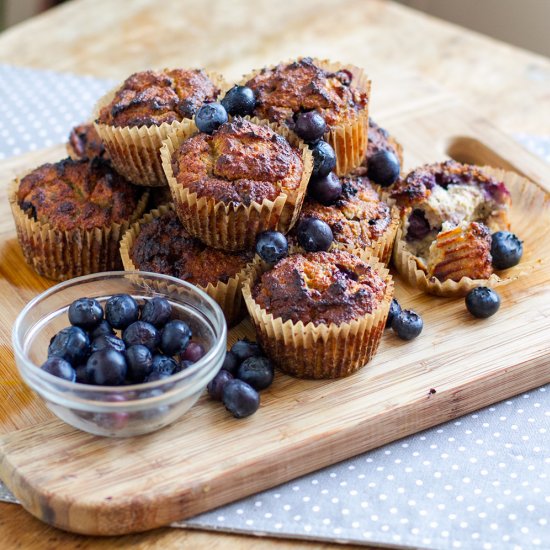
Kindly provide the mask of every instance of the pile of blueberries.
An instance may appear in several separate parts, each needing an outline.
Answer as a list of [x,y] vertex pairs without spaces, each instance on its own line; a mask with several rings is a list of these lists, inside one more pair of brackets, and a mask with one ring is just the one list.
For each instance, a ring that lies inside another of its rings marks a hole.
[[228,411],[236,418],[243,418],[251,415],[259,408],[260,402],[259,392],[267,388],[272,384],[274,377],[274,367],[270,360],[264,356],[259,345],[246,339],[237,341],[227,353],[221,369],[207,387],[209,395],[215,400],[222,401]]
[[183,320],[173,319],[172,307],[167,299],[160,297],[149,298],[141,306],[131,295],[119,294],[108,298],[104,310],[97,300],[89,298],[81,298],[74,301],[67,310],[71,326],[63,329],[51,339],[48,350],[48,358],[41,367],[46,372],[69,381],[95,385],[115,386],[155,381],[166,378],[188,367],[204,356],[206,350],[202,344],[192,341],[192,330]]

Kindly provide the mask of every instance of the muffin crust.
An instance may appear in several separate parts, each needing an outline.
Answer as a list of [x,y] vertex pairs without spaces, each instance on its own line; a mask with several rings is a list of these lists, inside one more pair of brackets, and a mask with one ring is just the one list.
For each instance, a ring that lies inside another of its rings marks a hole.
[[84,123],[73,128],[70,133],[67,145],[67,149],[69,156],[75,160],[91,160],[96,158],[108,160],[108,154],[105,149],[104,145],[95,128],[92,123]]

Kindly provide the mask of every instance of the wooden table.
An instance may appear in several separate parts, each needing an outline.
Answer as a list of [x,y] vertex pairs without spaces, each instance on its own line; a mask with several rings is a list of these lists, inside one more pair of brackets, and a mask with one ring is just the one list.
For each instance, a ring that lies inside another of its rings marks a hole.
[[[378,79],[388,79],[388,69],[419,73],[449,89],[506,132],[548,133],[550,116],[550,62],[546,59],[428,17],[395,4],[376,0],[330,0],[291,2],[263,0],[247,1],[134,0],[130,3],[107,0],[75,0],[0,34],[0,62],[121,79],[133,71],[153,66],[206,66],[235,78],[253,68],[294,56],[307,54],[365,64],[375,86]],[[124,547],[141,548],[220,547],[248,549],[258,546],[258,538],[167,529],[119,538],[96,539],[64,533],[41,523],[16,506],[0,503],[0,539],[3,547],[57,548],[62,547],[95,548]],[[262,539],[261,548],[328,548],[334,545]],[[18,418],[16,424],[24,427],[26,419]]]

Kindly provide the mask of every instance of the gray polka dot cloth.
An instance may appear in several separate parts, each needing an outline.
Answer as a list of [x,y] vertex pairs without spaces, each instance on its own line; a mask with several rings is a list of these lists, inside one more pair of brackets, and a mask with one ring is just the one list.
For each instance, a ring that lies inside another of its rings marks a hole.
[[[334,541],[422,548],[519,549],[550,548],[550,384],[493,406],[385,446],[291,482],[175,525],[182,527]],[[113,84],[103,80],[0,65],[0,159],[65,141],[72,126],[88,118],[94,101]],[[518,135],[517,140],[550,162],[550,137]],[[16,501],[0,481],[0,500]]]

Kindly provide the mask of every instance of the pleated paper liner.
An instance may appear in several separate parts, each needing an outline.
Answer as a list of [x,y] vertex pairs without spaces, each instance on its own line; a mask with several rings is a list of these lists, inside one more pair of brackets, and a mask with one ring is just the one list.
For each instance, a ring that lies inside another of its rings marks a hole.
[[305,325],[301,321],[295,324],[290,320],[283,322],[281,317],[276,318],[256,304],[252,296],[252,289],[261,274],[260,266],[254,266],[243,286],[243,295],[259,341],[263,349],[275,364],[290,375],[300,378],[321,379],[345,377],[355,372],[367,364],[376,353],[383,333],[394,289],[393,281],[387,268],[366,251],[358,256],[374,268],[385,281],[387,285],[383,300],[373,313],[347,323],[315,326],[312,322]]
[[261,203],[253,202],[249,205],[231,203],[227,204],[208,197],[199,197],[178,183],[173,174],[172,159],[174,153],[184,141],[195,134],[197,130],[192,121],[171,132],[161,148],[161,155],[163,166],[173,197],[177,214],[187,231],[210,246],[229,251],[237,251],[253,248],[257,234],[266,230],[276,230],[286,234],[292,227],[298,218],[313,166],[313,159],[309,147],[287,128],[252,117],[243,117],[253,123],[269,127],[284,137],[302,153],[303,171],[301,181],[297,190],[291,194],[282,193],[273,201],[265,199]]
[[504,182],[512,196],[512,203],[509,213],[512,231],[524,242],[522,261],[516,266],[493,274],[487,279],[472,279],[464,276],[459,282],[450,280],[440,281],[434,277],[428,278],[427,274],[421,269],[415,256],[406,249],[406,243],[402,236],[402,229],[398,230],[394,247],[393,262],[399,273],[412,285],[430,294],[447,297],[458,297],[466,295],[471,289],[480,286],[487,286],[493,288],[511,283],[521,277],[528,276],[542,261],[540,251],[542,243],[550,241],[550,195],[536,184],[518,174],[490,167],[483,167],[484,172],[500,181]]
[[[244,306],[241,289],[249,264],[225,283],[220,281],[215,284],[209,283],[206,287],[199,285],[195,285],[205,292],[217,302],[223,310],[226,321],[229,327],[235,325],[244,317],[246,310]],[[125,271],[138,271],[140,266],[136,266],[131,258],[131,251],[143,225],[173,209],[173,204],[168,205],[163,205],[158,208],[147,213],[137,222],[132,225],[126,232],[123,237],[120,244],[120,253]]]
[[[174,130],[190,119],[149,126],[136,126],[118,127],[94,122],[97,131],[104,143],[114,168],[127,179],[136,185],[156,187],[167,185],[159,153],[162,142],[167,137],[168,133]],[[99,100],[94,109],[93,120],[97,120],[101,108],[110,103],[120,87],[120,83],[117,87],[108,92]],[[220,96],[224,93],[228,85],[221,76],[207,71],[208,76],[221,91]]]
[[[367,76],[362,69],[354,65],[313,58],[313,63],[320,68],[328,72],[347,71],[352,75],[352,87],[366,93],[367,103],[364,108],[348,114],[335,126],[324,135],[324,140],[328,142],[334,149],[337,161],[335,172],[340,176],[348,174],[363,163],[366,154],[368,143],[368,114],[371,83]],[[252,78],[260,73],[262,69],[244,75],[239,84],[244,85]],[[289,60],[280,64],[290,64],[296,60]],[[273,69],[278,65],[266,66],[268,70]]]
[[12,181],[9,192],[9,201],[14,219],[19,243],[26,261],[38,274],[50,279],[61,281],[88,274],[121,269],[122,265],[119,250],[119,242],[129,225],[143,214],[148,200],[148,192],[144,192],[131,219],[122,223],[113,223],[108,227],[86,230],[78,228],[66,231],[57,229],[48,223],[37,221],[29,217],[19,206],[16,195],[20,179]]

